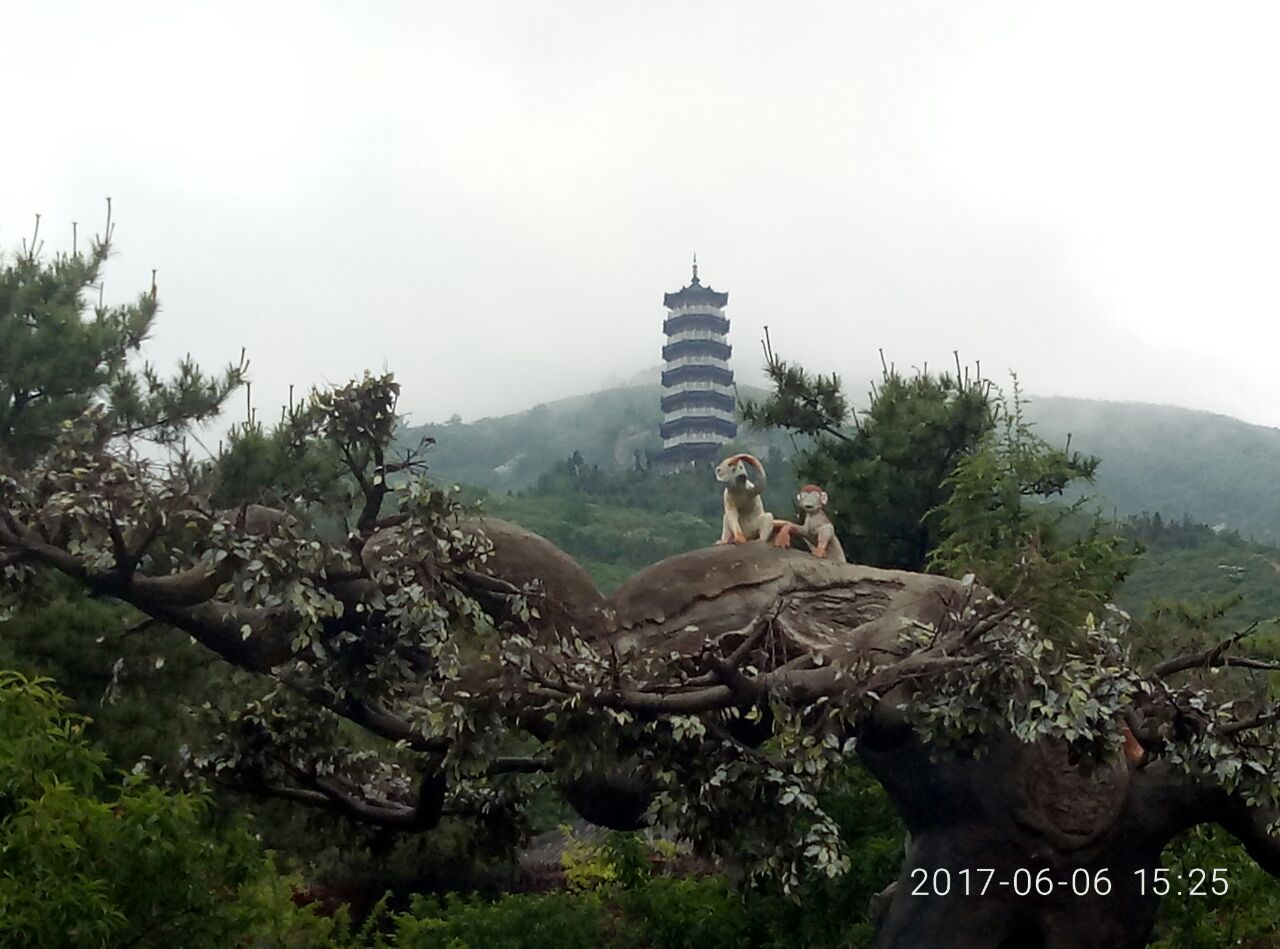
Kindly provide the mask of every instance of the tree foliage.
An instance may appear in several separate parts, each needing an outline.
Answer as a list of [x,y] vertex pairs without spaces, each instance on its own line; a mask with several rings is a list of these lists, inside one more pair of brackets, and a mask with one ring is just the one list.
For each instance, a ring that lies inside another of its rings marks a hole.
[[0,671],[0,942],[7,946],[58,949],[68,946],[184,947],[222,949],[252,934],[282,936],[282,940],[260,939],[258,945],[320,946],[327,928],[295,910],[257,844],[242,828],[217,822],[204,795],[166,792],[139,774],[110,777],[102,755],[84,739],[85,719],[67,712],[65,699],[46,681]]
[[99,440],[120,436],[143,437],[170,445],[178,441],[189,424],[211,418],[243,380],[247,364],[230,365],[218,376],[204,374],[190,358],[184,359],[168,380],[147,363],[139,367],[130,364],[151,331],[159,306],[156,284],[138,295],[132,303],[110,306],[101,302],[102,272],[110,252],[113,231],[109,205],[104,231],[89,242],[89,247],[43,257],[39,228],[8,262],[0,261],[0,457],[18,465],[29,464],[48,448],[60,427],[91,408],[96,409]]
[[1037,436],[1024,418],[1022,397],[1015,377],[1012,401],[993,400],[996,427],[984,436],[977,450],[958,459],[944,481],[949,495],[936,511],[940,521],[939,543],[929,554],[928,567],[955,576],[973,573],[1001,597],[1015,597],[1047,632],[1060,632],[1083,626],[1089,614],[1100,616],[1135,559],[1136,548],[1123,533],[1087,510],[1087,497],[1070,504],[1048,504],[1076,481],[1091,482],[1101,459],[1053,447]]
[[798,479],[822,485],[832,499],[830,512],[848,558],[855,562],[909,570],[923,570],[943,531],[940,509],[950,495],[949,477],[959,460],[976,452],[996,420],[990,383],[964,373],[931,375],[923,371],[909,377],[886,365],[880,383],[873,385],[868,407],[859,415],[851,411],[839,376],[813,375],[780,359],[768,347],[766,369],[775,389],[766,401],[741,405],[742,418],[756,427],[777,426],[814,438],[812,446],[800,453],[795,463]]

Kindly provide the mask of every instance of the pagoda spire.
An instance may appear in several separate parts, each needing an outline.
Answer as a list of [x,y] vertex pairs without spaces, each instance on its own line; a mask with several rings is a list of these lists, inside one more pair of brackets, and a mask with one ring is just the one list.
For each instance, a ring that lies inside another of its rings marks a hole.
[[698,284],[699,282],[696,252],[693,253],[692,268],[692,284]]

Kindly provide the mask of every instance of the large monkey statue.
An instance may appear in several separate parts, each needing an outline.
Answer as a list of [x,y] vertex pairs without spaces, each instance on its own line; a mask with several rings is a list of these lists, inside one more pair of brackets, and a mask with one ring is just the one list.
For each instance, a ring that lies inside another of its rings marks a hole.
[[773,522],[779,529],[774,541],[775,547],[789,548],[792,533],[798,533],[817,557],[830,559],[839,563],[846,563],[846,558],[841,545],[835,534],[834,526],[826,511],[829,496],[820,486],[809,484],[802,487],[797,494],[796,503],[804,515],[804,522],[800,525],[779,518]]
[[723,493],[723,532],[716,544],[741,544],[753,539],[767,542],[773,531],[774,520],[772,515],[765,511],[761,497],[767,482],[765,471],[760,461],[750,454],[738,454],[725,459],[716,468],[717,481],[725,485]]

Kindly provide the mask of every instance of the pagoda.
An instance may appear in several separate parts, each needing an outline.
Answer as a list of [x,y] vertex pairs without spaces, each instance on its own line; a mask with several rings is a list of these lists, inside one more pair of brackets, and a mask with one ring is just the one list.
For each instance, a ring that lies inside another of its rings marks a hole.
[[691,283],[677,292],[664,294],[664,306],[669,310],[663,326],[667,340],[662,351],[664,361],[661,434],[664,446],[658,462],[665,468],[683,467],[696,462],[718,462],[722,445],[737,436],[733,372],[727,364],[733,350],[726,340],[730,324],[723,312],[729,295],[700,284],[696,254],[693,260]]

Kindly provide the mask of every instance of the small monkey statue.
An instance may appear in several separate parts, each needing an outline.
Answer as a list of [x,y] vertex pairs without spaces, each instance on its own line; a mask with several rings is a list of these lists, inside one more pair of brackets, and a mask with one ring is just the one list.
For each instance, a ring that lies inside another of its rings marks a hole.
[[717,544],[741,544],[753,539],[767,542],[773,532],[774,518],[764,508],[761,496],[767,483],[765,471],[760,461],[750,454],[738,454],[725,459],[716,468],[717,481],[725,485],[723,496],[724,509],[722,534]]
[[804,515],[804,521],[800,525],[779,518],[773,522],[779,529],[773,545],[782,548],[789,548],[792,534],[797,533],[809,546],[815,556],[821,558],[828,558],[835,562],[846,563],[846,558],[826,509],[829,502],[827,493],[818,485],[809,484],[801,487],[796,497],[797,504]]

